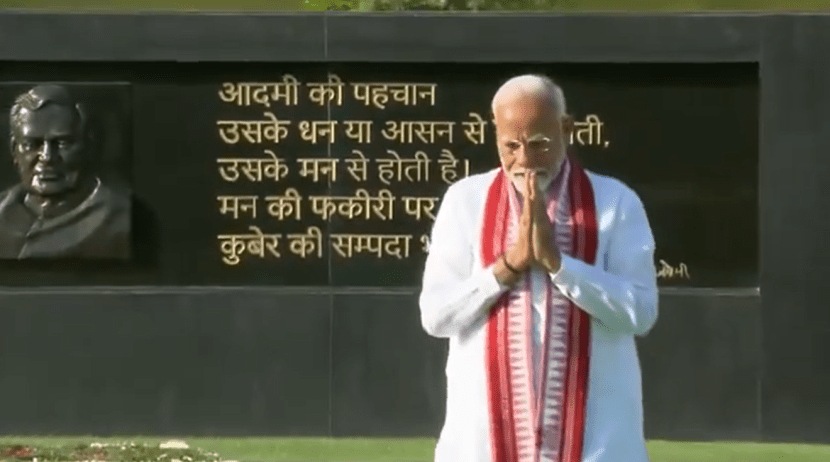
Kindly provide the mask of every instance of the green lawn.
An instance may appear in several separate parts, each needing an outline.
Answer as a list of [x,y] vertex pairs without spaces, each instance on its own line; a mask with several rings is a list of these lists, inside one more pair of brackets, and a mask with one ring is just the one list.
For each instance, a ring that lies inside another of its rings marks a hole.
[[[307,438],[184,438],[191,446],[219,453],[225,459],[231,459],[245,462],[430,462],[434,440],[430,439],[329,439]],[[648,444],[652,462],[830,462],[830,446],[720,442],[714,443],[686,443],[659,441],[653,441]],[[164,439],[152,437],[99,438],[93,437],[22,437],[2,436],[0,444],[22,444],[40,447],[80,443],[132,441],[156,444]]]
[[[20,8],[66,10],[91,9],[118,10],[221,10],[300,11],[314,11],[325,10],[329,2],[325,0],[0,0],[0,8]],[[638,11],[677,11],[724,10],[796,10],[805,11],[830,9],[830,0],[653,0],[568,0],[554,3],[552,10],[561,11],[586,11],[609,10]]]

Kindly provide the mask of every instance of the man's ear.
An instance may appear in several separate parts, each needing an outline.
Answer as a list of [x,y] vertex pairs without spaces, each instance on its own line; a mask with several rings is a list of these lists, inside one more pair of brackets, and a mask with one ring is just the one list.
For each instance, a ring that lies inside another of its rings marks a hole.
[[79,118],[77,130],[80,130],[79,142],[81,142],[82,148],[87,149],[94,146],[95,136],[93,128],[85,105],[78,103],[74,107]]

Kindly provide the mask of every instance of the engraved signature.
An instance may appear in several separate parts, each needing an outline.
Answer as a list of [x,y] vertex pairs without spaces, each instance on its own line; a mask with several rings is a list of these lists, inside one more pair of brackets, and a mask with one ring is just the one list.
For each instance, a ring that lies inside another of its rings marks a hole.
[[660,259],[659,262],[659,268],[657,272],[657,279],[691,279],[689,272],[688,267],[685,263],[680,263],[676,266],[672,266],[664,260]]

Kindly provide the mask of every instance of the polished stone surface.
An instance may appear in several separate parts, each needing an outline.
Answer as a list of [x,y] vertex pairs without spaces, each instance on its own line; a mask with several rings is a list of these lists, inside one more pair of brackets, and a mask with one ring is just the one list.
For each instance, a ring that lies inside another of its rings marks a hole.
[[[757,67],[751,64],[584,64],[515,66],[444,64],[245,64],[194,63],[125,65],[16,63],[0,69],[0,99],[9,99],[23,86],[60,77],[68,88],[82,88],[89,94],[105,95],[128,87],[128,115],[111,123],[133,142],[128,165],[120,161],[134,195],[133,252],[135,262],[73,265],[68,262],[1,265],[0,280],[10,285],[213,285],[379,287],[418,285],[430,227],[448,185],[465,176],[489,170],[497,165],[489,103],[500,82],[519,72],[543,72],[555,76],[568,94],[568,107],[578,123],[571,147],[591,170],[621,178],[644,200],[657,242],[661,285],[685,287],[754,287],[758,279],[758,93]],[[394,202],[391,213],[382,199],[369,205],[363,199],[347,202],[349,198],[388,192]],[[281,208],[277,199],[293,192],[301,196],[299,209]],[[367,160],[365,175],[351,167],[358,150]],[[371,122],[371,137],[359,137],[360,122]],[[13,181],[10,165],[0,171],[0,183]],[[344,87],[330,86],[332,100],[319,99],[330,80]],[[478,116],[484,129],[480,137],[471,129]],[[248,96],[237,100],[228,92],[241,89]],[[387,83],[392,86],[370,88],[363,83]],[[404,92],[401,82],[420,84]],[[223,253],[232,250],[242,253],[238,259]],[[231,159],[246,159],[233,170]]]

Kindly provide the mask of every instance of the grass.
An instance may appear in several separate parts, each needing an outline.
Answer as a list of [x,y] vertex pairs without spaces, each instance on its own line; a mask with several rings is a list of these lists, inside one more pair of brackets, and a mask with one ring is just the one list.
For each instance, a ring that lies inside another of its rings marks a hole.
[[[323,11],[328,4],[327,0],[0,0],[0,8],[20,8],[54,10],[230,10],[244,11],[248,10],[269,11]],[[830,0],[669,0],[561,0],[551,9],[557,11],[594,11],[601,10],[646,11],[756,10],[785,10],[818,11],[830,8]]]
[[[178,438],[186,441],[192,446],[219,453],[223,458],[248,462],[431,462],[434,439],[385,439],[381,438],[363,439],[283,438],[189,438]],[[830,460],[830,446],[798,444],[745,443],[739,442],[691,443],[682,442],[650,441],[649,448],[651,462],[826,462]],[[147,437],[98,438],[94,437],[24,437],[2,436],[0,444],[21,444],[42,447],[83,443],[133,441],[140,443],[158,444],[168,438]]]

